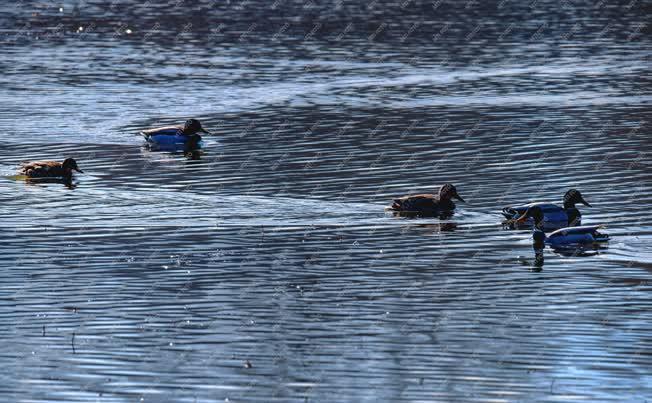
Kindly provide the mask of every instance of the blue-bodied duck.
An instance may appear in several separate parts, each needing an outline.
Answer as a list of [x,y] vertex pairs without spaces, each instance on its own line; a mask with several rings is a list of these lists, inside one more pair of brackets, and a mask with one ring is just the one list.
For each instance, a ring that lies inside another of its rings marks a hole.
[[579,226],[562,228],[552,232],[547,237],[544,231],[544,212],[542,208],[538,206],[530,206],[522,215],[515,220],[521,223],[530,218],[534,220],[533,233],[533,237],[534,243],[540,245],[547,244],[554,248],[572,245],[595,244],[593,243],[605,242],[609,240],[609,235],[598,232],[599,229],[604,227],[600,225],[592,226]]
[[441,186],[437,194],[424,194],[410,195],[394,199],[393,203],[390,209],[396,212],[420,215],[435,216],[444,213],[451,212],[455,209],[455,205],[452,199],[456,199],[462,202],[466,201],[459,195],[455,186],[447,183]]
[[198,133],[212,134],[203,128],[199,120],[195,119],[188,119],[183,126],[167,126],[158,128],[154,128],[141,131],[141,133],[150,144],[165,147],[173,147],[177,146],[198,148],[201,144],[201,137]]
[[571,189],[565,193],[563,200],[563,207],[552,203],[538,202],[514,206],[510,206],[503,208],[502,213],[507,219],[513,222],[524,214],[528,208],[536,206],[540,208],[544,216],[543,220],[544,224],[548,224],[552,226],[575,226],[581,224],[581,214],[575,205],[581,203],[591,208],[591,205],[585,200],[579,190]]

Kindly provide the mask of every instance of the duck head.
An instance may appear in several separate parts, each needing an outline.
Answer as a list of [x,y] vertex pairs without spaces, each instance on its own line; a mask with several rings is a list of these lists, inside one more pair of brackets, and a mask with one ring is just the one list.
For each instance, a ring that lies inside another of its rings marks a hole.
[[75,159],[71,158],[67,158],[62,162],[62,167],[66,173],[72,173],[72,169],[80,173],[84,172],[79,168]]
[[210,134],[208,131],[203,128],[200,122],[196,119],[188,119],[185,123],[184,125],[183,132],[185,135],[193,135],[198,133],[199,132]]
[[454,198],[462,202],[466,201],[458,194],[455,186],[447,183],[442,186],[439,191],[439,196],[440,200],[449,200],[453,198]]
[[576,203],[581,203],[588,207],[593,207],[589,203],[584,200],[579,190],[573,189],[569,189],[564,196],[564,209],[574,208]]

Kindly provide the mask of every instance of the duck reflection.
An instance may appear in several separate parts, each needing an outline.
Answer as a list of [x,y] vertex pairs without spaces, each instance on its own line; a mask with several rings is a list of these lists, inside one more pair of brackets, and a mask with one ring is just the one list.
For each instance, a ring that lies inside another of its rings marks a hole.
[[445,222],[443,223],[421,224],[416,225],[416,227],[426,229],[430,232],[440,233],[441,232],[450,232],[455,231],[458,227],[457,223],[453,222]]
[[26,185],[33,186],[41,186],[47,184],[61,184],[71,190],[77,188],[77,183],[70,178],[26,178],[25,181]]
[[602,250],[607,249],[607,246],[604,244],[587,244],[585,245],[581,245],[561,246],[551,247],[554,252],[565,257],[579,257],[594,256],[600,254]]
[[533,247],[535,258],[532,266],[530,271],[537,272],[542,271],[544,263],[544,256],[543,252],[545,247],[545,238],[540,238],[534,237],[533,243]]
[[408,225],[402,228],[401,231],[404,234],[410,232],[414,232],[420,235],[429,235],[438,234],[446,232],[450,232],[455,231],[458,227],[457,223],[453,222],[445,222],[441,223],[419,224],[412,225]]
[[417,218],[437,218],[441,220],[447,220],[453,217],[454,213],[453,211],[446,211],[430,213],[428,212],[404,211],[392,211],[392,215],[395,217],[416,219]]
[[198,149],[194,149],[196,150],[185,151],[184,154],[185,157],[190,160],[200,160],[201,158],[202,152]]
[[163,146],[152,144],[147,143],[141,149],[154,152],[167,152],[173,154],[181,154],[189,160],[200,160],[203,153],[202,149],[198,146],[191,143],[181,146],[177,145],[173,146]]
[[[501,222],[503,229],[514,230],[525,230],[529,229],[531,230],[535,228],[534,222],[529,221],[519,222],[515,219],[509,219]],[[554,231],[568,226],[562,222],[544,222],[538,227],[545,231]],[[574,222],[578,225],[582,222]]]
[[[606,244],[596,243],[591,244],[579,244],[550,246],[554,253],[567,257],[581,257],[594,256],[599,254],[601,250],[607,249]],[[546,244],[545,242],[546,238],[542,233],[534,232],[533,237],[534,260],[530,266],[529,262],[527,263],[531,271],[536,272],[542,271],[544,263],[544,251]]]

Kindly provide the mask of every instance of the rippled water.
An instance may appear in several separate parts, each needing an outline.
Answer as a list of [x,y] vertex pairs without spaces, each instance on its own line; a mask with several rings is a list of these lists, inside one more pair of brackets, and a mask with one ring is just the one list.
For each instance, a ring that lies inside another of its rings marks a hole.
[[[126,1],[32,2],[1,6],[0,111],[0,211],[2,218],[0,332],[0,401],[190,401],[641,401],[652,398],[652,289],[651,136],[650,54],[649,2],[552,1],[469,3],[407,1],[339,2],[260,1],[139,3]],[[570,187],[579,188],[594,208],[583,208],[583,224],[605,224],[612,238],[607,247],[573,254],[545,250],[543,267],[535,265],[530,231],[502,229],[500,207],[530,200],[559,201]],[[396,218],[383,210],[395,195],[431,191],[446,181],[455,183],[466,201],[450,220]],[[177,123],[193,115],[214,133],[199,156],[148,151],[137,131],[158,124]],[[74,156],[83,170],[71,189],[59,183],[29,184],[12,176],[22,160],[59,159]]]

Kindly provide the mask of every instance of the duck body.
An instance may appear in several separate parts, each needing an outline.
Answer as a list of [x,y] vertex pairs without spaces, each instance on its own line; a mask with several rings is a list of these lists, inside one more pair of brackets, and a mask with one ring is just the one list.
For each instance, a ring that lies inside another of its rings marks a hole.
[[27,176],[29,178],[50,178],[71,179],[73,174],[73,170],[82,173],[84,172],[77,166],[76,161],[72,158],[66,158],[63,162],[51,161],[36,161],[23,163],[19,170],[19,174]]
[[579,226],[562,228],[552,232],[547,237],[543,229],[543,222],[544,214],[542,209],[538,206],[532,206],[520,217],[516,220],[524,221],[529,218],[534,219],[533,236],[534,245],[541,245],[545,244],[550,246],[556,248],[574,245],[583,245],[609,241],[609,236],[598,231],[602,227],[601,225],[591,226]]
[[180,149],[194,149],[201,148],[203,144],[202,137],[197,133],[201,132],[209,134],[201,125],[199,121],[195,119],[190,119],[182,126],[168,126],[140,131],[149,144],[154,146],[159,149],[169,149],[173,150]]
[[458,195],[455,187],[451,184],[445,184],[440,189],[438,194],[420,194],[404,196],[393,200],[390,210],[408,215],[429,216],[435,216],[440,214],[454,211],[455,207],[455,203],[450,199],[455,198],[463,202],[465,201]]
[[[543,215],[543,222],[546,227],[575,226],[581,224],[581,214],[575,205],[581,203],[591,208],[591,205],[584,200],[580,192],[574,189],[570,189],[564,196],[564,200],[563,207],[552,203],[538,202],[514,206],[509,206],[502,209],[502,213],[507,220],[514,221],[523,216],[527,210],[533,207],[538,207],[541,211]],[[523,222],[532,225],[534,221],[530,218]]]
[[[506,207],[502,211],[502,213],[506,219],[516,219],[523,215],[530,207],[537,207],[541,208],[544,214],[544,224],[553,226],[566,225],[571,222],[582,219],[578,209],[573,208],[566,209],[558,205],[552,203],[538,202],[523,205]],[[532,219],[528,219],[530,224],[533,223]]]
[[435,194],[416,194],[394,199],[391,209],[398,211],[409,212],[437,213],[443,211],[451,211],[455,209],[455,204],[450,200],[440,200],[439,196]]
[[142,131],[141,133],[149,144],[157,146],[160,148],[184,148],[192,145],[195,148],[201,148],[203,144],[201,136],[197,134],[189,135],[184,134],[181,128],[172,126]]
[[559,247],[568,245],[591,244],[601,242],[605,242],[609,240],[609,236],[598,231],[603,226],[598,225],[594,226],[582,226],[563,228],[555,231],[546,237],[545,243],[553,247]]

